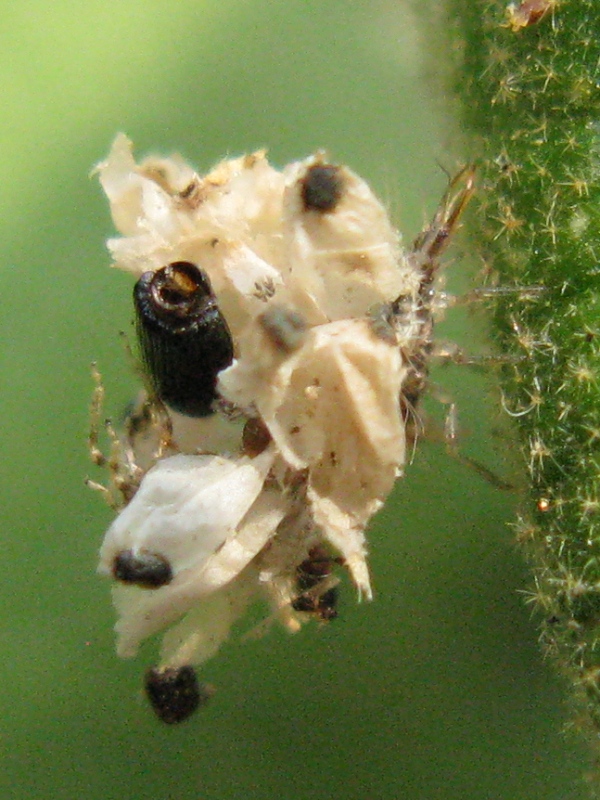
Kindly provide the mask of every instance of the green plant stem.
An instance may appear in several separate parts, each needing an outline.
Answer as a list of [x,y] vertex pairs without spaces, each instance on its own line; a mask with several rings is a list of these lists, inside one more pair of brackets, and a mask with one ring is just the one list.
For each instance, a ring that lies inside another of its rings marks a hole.
[[[498,293],[493,302],[493,332],[502,356],[502,391],[506,408],[518,424],[530,484],[518,526],[518,539],[526,546],[534,569],[536,602],[543,615],[542,641],[572,680],[581,709],[596,744],[600,733],[600,81],[600,9],[594,0],[566,0],[547,4],[547,13],[540,18],[528,12],[545,9],[543,2],[515,4],[512,20],[505,3],[486,0],[446,0],[446,17],[435,11],[454,64],[450,80],[468,153],[476,153],[481,163],[479,193],[468,224],[490,282],[515,291]],[[520,27],[515,21],[515,12],[526,24]]]

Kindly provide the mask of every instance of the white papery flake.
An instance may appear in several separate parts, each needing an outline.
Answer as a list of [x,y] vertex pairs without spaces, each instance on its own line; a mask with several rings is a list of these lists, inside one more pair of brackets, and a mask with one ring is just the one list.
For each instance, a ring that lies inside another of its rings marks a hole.
[[[135,162],[130,141],[118,135],[107,159],[96,168],[120,236],[107,242],[115,266],[139,277],[179,261],[204,269],[233,340],[235,360],[217,376],[218,403],[213,416],[198,418],[178,414],[149,394],[143,435],[138,417],[111,461],[124,506],[109,529],[101,551],[100,572],[119,578],[114,591],[120,656],[134,655],[142,639],[176,622],[163,641],[160,670],[198,665],[215,653],[247,606],[262,597],[270,604],[271,614],[293,631],[308,617],[327,618],[321,599],[338,581],[331,576],[335,565],[345,564],[361,596],[372,598],[364,532],[373,514],[381,507],[405,463],[407,419],[425,383],[427,349],[431,341],[435,260],[472,190],[472,171],[464,181],[464,188],[443,206],[412,252],[405,253],[385,210],[365,182],[345,167],[330,164],[322,152],[276,171],[262,152],[223,162],[202,178],[179,157]],[[263,444],[253,444],[248,430],[259,431]],[[123,474],[137,476],[132,486],[124,485]]]

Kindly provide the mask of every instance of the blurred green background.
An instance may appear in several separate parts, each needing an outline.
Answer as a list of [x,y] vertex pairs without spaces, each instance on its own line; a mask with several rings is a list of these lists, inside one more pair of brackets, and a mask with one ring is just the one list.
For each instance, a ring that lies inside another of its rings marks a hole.
[[[220,689],[210,706],[178,729],[159,725],[139,692],[143,670],[154,661],[154,642],[133,662],[120,662],[114,654],[109,587],[95,575],[96,552],[112,513],[83,484],[84,476],[101,477],[88,463],[86,448],[91,361],[97,358],[105,378],[110,413],[117,413],[137,388],[117,333],[130,325],[130,277],[110,270],[103,240],[113,232],[105,201],[88,172],[107,152],[115,132],[123,130],[134,140],[138,153],[180,151],[203,171],[220,158],[267,145],[278,166],[323,146],[368,179],[386,201],[409,242],[434,209],[447,181],[438,161],[452,172],[457,165],[445,148],[451,138],[424,73],[415,19],[400,0],[280,0],[198,0],[126,2],[0,2],[2,51],[1,300],[2,474],[1,527],[7,579],[3,582],[0,663],[0,798],[135,800],[308,800],[314,798],[435,800],[569,798],[583,797],[584,751],[575,737],[560,733],[569,715],[561,684],[538,653],[535,625],[523,600],[529,581],[507,524],[514,517],[517,495],[501,492],[446,455],[442,442],[422,442],[412,465],[370,533],[376,602],[357,607],[351,586],[344,586],[339,620],[324,628],[309,626],[294,638],[277,630],[261,641],[230,642],[203,672]],[[499,453],[511,444],[494,430],[502,422],[492,376],[454,367],[436,371],[435,382],[459,402],[464,450],[505,475],[519,476]],[[472,353],[484,347],[480,315],[454,310],[440,329],[441,337],[464,343]],[[452,252],[449,286],[459,292],[479,265],[458,246]],[[444,413],[430,402],[431,415],[441,421]]]

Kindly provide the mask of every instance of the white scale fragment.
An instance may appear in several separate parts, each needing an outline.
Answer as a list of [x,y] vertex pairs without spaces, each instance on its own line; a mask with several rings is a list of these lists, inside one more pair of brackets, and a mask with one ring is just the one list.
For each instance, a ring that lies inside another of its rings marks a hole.
[[[181,572],[203,563],[235,535],[238,526],[262,490],[265,479],[274,460],[272,449],[252,459],[244,456],[235,460],[211,455],[177,455],[162,459],[147,472],[135,497],[119,514],[109,529],[101,549],[99,571],[108,575],[112,573],[115,556],[124,551],[158,553],[168,561],[175,577]],[[256,554],[252,552],[248,561]]]
[[[372,598],[364,532],[373,514],[382,506],[406,460],[406,420],[424,385],[432,325],[437,258],[473,189],[473,170],[464,170],[452,184],[430,227],[418,238],[414,251],[405,252],[385,210],[365,182],[345,167],[330,164],[322,152],[276,171],[262,152],[223,162],[202,178],[180,158],[146,160],[137,165],[129,139],[119,134],[108,157],[97,169],[120,237],[108,242],[115,266],[136,277],[182,261],[205,271],[233,340],[235,359],[217,378],[221,409],[213,417],[187,418],[162,407],[162,417],[171,416],[169,445],[150,468],[145,448],[140,487],[122,495],[129,500],[109,528],[101,552],[99,572],[121,578],[114,591],[120,655],[132,656],[143,638],[177,622],[163,641],[160,669],[197,665],[214,654],[248,604],[263,597],[270,604],[272,613],[293,631],[307,615],[292,608],[298,593],[298,569],[317,546],[325,546],[333,559],[345,564],[361,596]],[[246,419],[263,429],[267,442],[255,452],[241,434]],[[164,567],[153,589],[134,584],[139,563],[152,574],[154,559]],[[135,436],[127,445],[129,458],[136,456]],[[162,433],[157,426],[148,440],[160,440]]]

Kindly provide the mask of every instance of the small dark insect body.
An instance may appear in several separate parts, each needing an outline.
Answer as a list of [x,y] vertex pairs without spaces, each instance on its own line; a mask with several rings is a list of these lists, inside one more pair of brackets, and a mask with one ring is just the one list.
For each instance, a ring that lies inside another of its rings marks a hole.
[[134,298],[138,335],[143,360],[158,398],[164,403],[182,414],[194,417],[209,416],[213,411],[213,403],[216,397],[216,381],[218,373],[233,361],[233,344],[228,326],[218,307],[210,282],[205,272],[190,262],[175,262],[154,272],[144,272],[134,287]]
[[195,712],[199,706],[204,705],[212,694],[210,688],[198,682],[194,668],[190,666],[185,666],[178,668],[169,668],[164,670],[152,669],[147,671],[145,679],[145,690],[151,705],[159,719],[167,724],[176,724],[185,720]]
[[300,593],[292,603],[293,610],[313,614],[322,621],[330,621],[337,617],[338,590],[337,585],[320,592],[318,588],[328,580],[332,573],[334,565],[343,563],[341,559],[331,557],[323,547],[317,546],[310,550],[307,558],[297,567],[297,585]]

